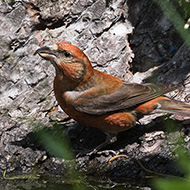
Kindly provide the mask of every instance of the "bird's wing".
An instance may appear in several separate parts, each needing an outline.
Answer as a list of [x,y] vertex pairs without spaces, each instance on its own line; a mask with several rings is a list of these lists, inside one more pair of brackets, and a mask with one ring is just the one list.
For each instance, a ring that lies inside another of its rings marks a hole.
[[75,100],[73,105],[76,110],[86,113],[96,115],[100,115],[109,112],[121,110],[122,111],[146,102],[150,100],[160,96],[166,93],[174,90],[180,87],[182,87],[181,86],[173,84],[168,84],[162,85],[149,83],[147,84],[141,84],[131,83],[133,84],[124,83],[122,86],[113,92],[109,94],[96,96],[88,96],[85,94],[80,95],[76,100]]

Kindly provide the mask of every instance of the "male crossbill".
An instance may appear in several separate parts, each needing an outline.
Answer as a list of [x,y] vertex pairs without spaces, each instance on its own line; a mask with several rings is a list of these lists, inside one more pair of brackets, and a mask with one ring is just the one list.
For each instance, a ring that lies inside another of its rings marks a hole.
[[[59,42],[51,47],[42,47],[36,51],[41,57],[50,61],[55,66],[56,74],[54,81],[54,90],[56,99],[61,107],[71,118],[84,125],[97,128],[109,134],[116,134],[119,132],[127,130],[135,125],[137,120],[143,116],[155,112],[160,112],[175,113],[183,115],[190,116],[190,105],[180,101],[173,100],[163,95],[182,86],[173,84],[167,84],[163,85],[150,83],[144,84],[128,83],[124,82],[118,78],[94,69],[85,53],[77,47],[65,42]],[[114,140],[109,138],[108,138],[107,143]]]

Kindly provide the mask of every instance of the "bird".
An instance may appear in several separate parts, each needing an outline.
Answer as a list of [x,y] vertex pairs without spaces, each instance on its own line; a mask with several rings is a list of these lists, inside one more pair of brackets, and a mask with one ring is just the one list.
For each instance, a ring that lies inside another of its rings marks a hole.
[[183,87],[179,84],[159,84],[149,83],[141,84],[125,82],[116,77],[100,71],[92,67],[92,65],[86,54],[79,48],[67,42],[62,41],[49,46],[44,46],[37,49],[34,54],[39,54],[42,58],[50,61],[55,68],[56,74],[54,80],[54,93],[58,103],[65,113],[79,123],[83,125],[100,129],[107,135],[105,142],[96,147],[92,152],[94,153],[111,143],[115,142],[118,133],[127,130],[136,125],[139,119],[146,115],[159,112],[189,116],[190,116],[190,104],[172,99],[163,94],[170,92]]

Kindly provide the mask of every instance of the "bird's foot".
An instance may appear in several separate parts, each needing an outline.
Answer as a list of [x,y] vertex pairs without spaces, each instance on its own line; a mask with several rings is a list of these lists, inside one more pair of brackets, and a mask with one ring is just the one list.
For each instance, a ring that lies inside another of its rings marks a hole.
[[112,150],[104,150],[102,151],[98,151],[97,154],[102,155],[103,154],[107,155],[107,156],[111,154],[112,155],[116,156],[117,155],[116,151]]
[[116,151],[112,150],[105,150],[99,151],[96,149],[91,150],[90,151],[88,150],[82,151],[77,154],[76,157],[77,158],[85,156],[91,156],[97,154],[98,155],[102,155],[103,154],[109,156],[107,155],[111,155],[116,156],[117,155]]

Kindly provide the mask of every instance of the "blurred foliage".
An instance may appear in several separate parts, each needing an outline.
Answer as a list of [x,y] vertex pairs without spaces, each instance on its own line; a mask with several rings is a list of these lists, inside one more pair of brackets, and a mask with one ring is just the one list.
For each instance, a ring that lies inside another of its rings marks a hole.
[[190,188],[190,183],[189,179],[170,179],[164,180],[166,179],[159,179],[161,180],[157,180],[155,183],[155,185],[156,185],[158,189],[163,190],[189,190]]
[[[190,188],[190,164],[189,159],[190,161],[190,155],[189,151],[185,148],[184,136],[181,134],[178,139],[176,143],[170,142],[175,146],[174,150],[173,155],[175,159],[177,167],[183,176],[184,177],[174,176],[173,176],[165,178],[159,178],[153,181],[154,186],[159,190],[178,190],[180,189],[185,190],[189,190]],[[167,132],[172,134],[174,132],[179,131],[178,123],[176,120],[168,119],[167,120],[163,120],[163,122]]]
[[[181,37],[187,45],[189,48],[190,46],[190,40],[189,33],[190,35],[189,26],[187,30],[184,28],[186,23],[187,23],[190,15],[190,4],[188,0],[153,0],[162,10],[167,17],[168,17],[170,21],[176,29]],[[188,3],[188,7],[187,5]]]
[[173,3],[176,8],[177,11],[181,16],[182,17],[186,20],[188,20],[190,17],[190,1],[188,0],[172,0],[169,2]]
[[28,125],[32,127],[33,131],[37,138],[49,154],[56,157],[62,158],[63,164],[67,165],[67,170],[69,177],[66,181],[70,180],[73,188],[73,190],[84,190],[87,188],[84,184],[85,181],[83,177],[80,172],[76,169],[76,163],[74,154],[72,150],[68,139],[63,127],[61,127],[58,125],[54,124],[54,126],[50,127],[48,127],[34,119],[29,119],[21,118],[22,122],[24,120],[25,124],[27,122]]
[[[176,29],[188,47],[190,47],[190,33],[189,29],[190,19],[190,1],[188,0],[154,0],[164,13],[169,19]],[[176,149],[173,153],[178,156],[176,163],[183,172],[185,177],[183,178],[178,177],[174,177],[162,179],[158,179],[154,181],[154,184],[157,189],[162,190],[180,190],[178,189],[189,190],[190,188],[190,156],[188,150],[184,147],[184,143],[182,135],[179,141],[176,145]],[[173,123],[165,123],[166,128],[170,131],[172,130],[175,131],[177,127],[178,126]]]
[[52,135],[52,130],[48,130],[50,129],[45,127],[40,129],[38,128],[40,127],[35,128],[37,129],[35,133],[40,140],[46,150],[52,155],[57,157],[62,158],[66,160],[70,160],[74,159],[74,155],[72,151],[68,140],[66,135],[64,133],[63,129],[58,126],[57,128],[56,126],[52,128],[57,132],[53,134]]
[[[177,161],[177,163],[181,168],[185,175],[185,177],[183,178],[178,177],[174,177],[163,179],[158,179],[154,181],[154,184],[157,189],[162,190],[178,190],[180,189],[185,190],[189,190],[190,188],[190,166],[189,159],[190,161],[190,156],[186,149],[181,146],[180,146],[179,146],[175,152],[179,157]],[[179,144],[180,145],[180,142]]]
[[[176,165],[180,170],[183,174],[184,177],[173,176],[166,178],[159,178],[155,180],[154,181],[154,186],[159,190],[180,190],[178,189],[189,190],[190,188],[190,164],[189,159],[190,161],[190,156],[189,151],[185,148],[184,137],[181,135],[175,145],[175,149],[173,153],[174,156],[176,161]],[[169,133],[177,131],[179,131],[178,124],[175,120],[168,119],[163,121],[166,128],[166,131]]]

